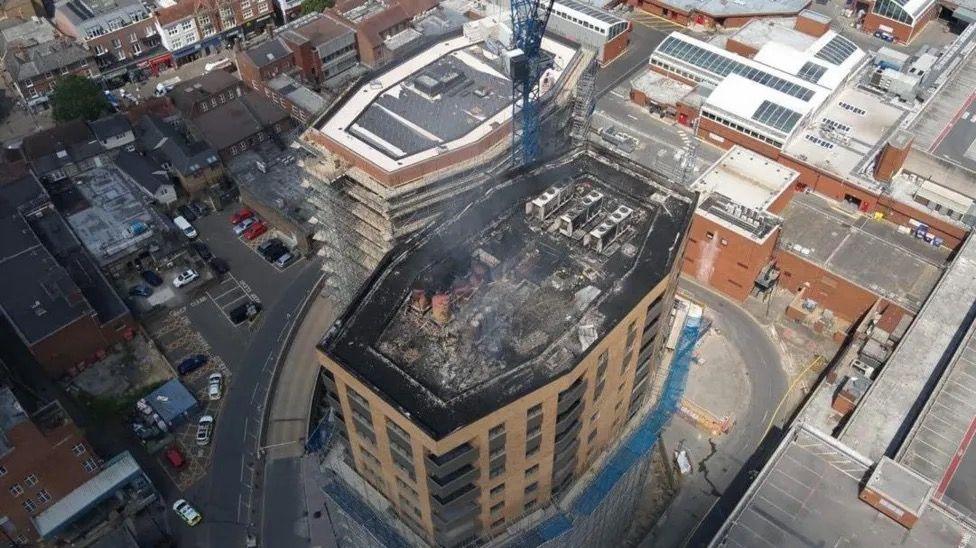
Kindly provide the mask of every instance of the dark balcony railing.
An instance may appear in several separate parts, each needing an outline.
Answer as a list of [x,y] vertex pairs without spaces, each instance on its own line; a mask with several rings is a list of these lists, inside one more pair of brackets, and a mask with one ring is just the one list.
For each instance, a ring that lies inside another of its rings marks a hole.
[[478,452],[476,448],[469,443],[464,443],[448,452],[438,456],[430,454],[426,454],[425,458],[428,474],[437,477],[442,477],[468,464],[475,462],[478,457]]
[[478,469],[469,464],[441,478],[428,477],[428,486],[431,493],[442,497],[446,497],[473,482],[478,478],[479,474]]
[[441,497],[437,495],[430,495],[431,509],[438,515],[446,515],[461,508],[466,504],[477,500],[480,494],[480,490],[477,485],[472,484],[445,497]]

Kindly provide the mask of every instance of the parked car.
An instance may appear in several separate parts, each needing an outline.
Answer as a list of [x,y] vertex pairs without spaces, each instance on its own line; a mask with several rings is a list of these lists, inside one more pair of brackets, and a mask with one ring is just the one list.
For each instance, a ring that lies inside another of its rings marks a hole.
[[277,246],[272,246],[264,251],[262,254],[268,262],[274,262],[280,257],[288,253],[289,249],[283,245],[275,245]]
[[207,446],[210,442],[212,437],[214,422],[214,417],[211,415],[204,415],[199,418],[198,421],[196,437],[196,444],[199,446]]
[[164,456],[169,465],[174,469],[178,470],[184,468],[187,463],[183,454],[177,446],[173,445],[166,449],[164,453]]
[[227,261],[221,258],[217,257],[212,257],[209,261],[209,265],[213,272],[217,275],[221,275],[225,274],[230,271],[230,267]]
[[246,219],[252,218],[254,216],[254,212],[248,208],[244,208],[239,210],[232,215],[230,219],[231,224],[235,225],[239,224]]
[[239,324],[246,320],[251,320],[259,314],[262,308],[261,303],[252,301],[249,300],[231,310],[228,314],[229,317],[234,324]]
[[257,222],[256,218],[252,216],[245,219],[238,223],[234,227],[234,231],[236,235],[240,235],[247,231],[251,226]]
[[270,238],[256,247],[257,251],[263,255],[264,255],[267,250],[273,247],[280,246],[284,246],[284,243],[278,238]]
[[161,286],[164,281],[158,274],[151,270],[143,270],[140,274],[143,280],[147,282],[150,286],[157,287]]
[[203,261],[209,261],[213,256],[209,248],[205,243],[201,242],[193,242],[189,245]]
[[191,240],[196,238],[198,234],[196,230],[188,220],[183,216],[181,215],[174,218],[173,221],[174,225],[183,233],[186,238]]
[[208,379],[208,386],[207,391],[209,400],[216,401],[221,398],[223,390],[223,377],[221,373],[212,373]]
[[176,208],[182,217],[183,217],[189,222],[194,222],[197,218],[197,214],[187,205],[182,205]]
[[207,63],[204,68],[204,73],[208,73],[220,69],[225,69],[229,68],[233,66],[233,62],[229,58],[225,57],[215,61]]
[[154,426],[148,426],[140,422],[134,422],[132,425],[133,431],[140,440],[151,440],[161,435],[162,433],[160,429]]
[[894,42],[895,38],[892,34],[886,32],[881,30],[878,30],[874,32],[873,36],[887,42]]
[[141,284],[134,286],[129,289],[129,295],[136,297],[150,297],[153,293],[153,289],[149,286],[145,284]]
[[243,233],[243,237],[247,240],[253,240],[266,232],[268,227],[265,223],[259,221],[259,222],[253,224]]
[[199,274],[195,270],[191,269],[187,269],[180,274],[174,279],[173,284],[176,288],[179,288],[187,285],[191,283],[199,278]]
[[295,260],[295,255],[289,252],[287,252],[279,257],[274,264],[279,268],[284,268],[290,264]]
[[177,365],[177,370],[180,375],[186,375],[205,365],[208,361],[207,355],[198,354],[186,358]]
[[208,215],[211,211],[210,207],[203,203],[197,200],[194,200],[188,204],[188,205],[198,217],[202,217]]
[[196,526],[202,519],[201,514],[189,503],[184,499],[180,499],[173,503],[173,511],[189,526]]

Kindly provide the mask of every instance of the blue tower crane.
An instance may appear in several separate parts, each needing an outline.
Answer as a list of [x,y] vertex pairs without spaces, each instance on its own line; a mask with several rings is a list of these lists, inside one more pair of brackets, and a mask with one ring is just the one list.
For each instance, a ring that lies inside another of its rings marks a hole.
[[552,7],[552,0],[511,0],[511,14],[514,55],[510,58],[510,70],[513,86],[513,105],[512,162],[515,167],[531,162],[538,157],[540,150],[539,134],[540,122],[540,95],[538,87],[539,80],[552,60],[541,51],[541,43],[548,21]]

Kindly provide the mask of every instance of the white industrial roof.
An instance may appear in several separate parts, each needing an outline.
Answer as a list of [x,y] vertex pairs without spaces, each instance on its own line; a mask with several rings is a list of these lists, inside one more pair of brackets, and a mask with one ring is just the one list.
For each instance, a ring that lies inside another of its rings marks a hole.
[[[828,44],[837,39],[846,40],[833,31],[829,31],[802,49],[797,48],[793,45],[778,41],[771,41],[762,46],[754,56],[754,60],[807,80],[830,90],[836,89],[845,82],[854,69],[861,65],[866,57],[865,52],[858,48],[838,63],[832,61],[839,59],[826,53],[830,50]],[[809,64],[823,68],[816,71],[815,78],[804,76],[808,74],[803,68]]]
[[714,192],[719,192],[740,205],[759,211],[766,211],[779,196],[790,187],[799,176],[798,172],[762,155],[737,145],[729,150],[693,183],[691,189],[704,195]]
[[[480,42],[464,36],[459,36],[436,44],[419,54],[394,67],[363,87],[317,129],[325,135],[371,163],[389,172],[393,172],[432,158],[440,154],[464,147],[476,142],[486,136],[498,126],[507,122],[512,116],[512,108],[506,108],[486,119],[473,130],[459,138],[398,159],[389,156],[372,143],[347,131],[353,126],[360,115],[382,94],[391,92],[405,80],[441,58]],[[543,37],[542,48],[555,57],[555,67],[551,73],[554,81],[561,77],[562,70],[572,59],[576,52],[574,47]],[[458,58],[469,65],[473,60],[473,56],[458,54]],[[478,70],[495,70],[485,65],[474,67]],[[376,135],[372,142],[383,143],[382,136]]]

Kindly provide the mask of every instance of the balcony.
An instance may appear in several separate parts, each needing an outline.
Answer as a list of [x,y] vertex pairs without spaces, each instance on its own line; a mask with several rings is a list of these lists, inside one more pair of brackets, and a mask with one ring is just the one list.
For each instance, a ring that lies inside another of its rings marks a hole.
[[425,456],[426,467],[429,475],[438,477],[442,477],[449,474],[466,465],[474,463],[478,457],[478,451],[469,443],[465,443],[440,456],[429,454]]
[[506,434],[502,433],[490,439],[489,444],[489,452],[493,452],[501,448],[505,448],[506,438]]
[[430,500],[432,511],[436,514],[441,516],[448,515],[452,512],[457,512],[467,504],[476,501],[480,495],[480,490],[477,485],[472,484],[446,497],[440,497],[436,495],[431,495]]
[[447,548],[454,548],[454,547],[468,544],[477,531],[478,527],[477,520],[471,520],[452,529],[444,531],[436,530],[434,536],[438,545]]
[[584,407],[582,400],[577,400],[574,405],[558,416],[555,427],[555,432],[557,437],[567,429],[581,414]]
[[635,379],[634,384],[636,385],[641,383],[645,379],[646,379],[649,373],[649,367],[646,362],[645,365],[637,369],[635,373]]
[[432,514],[432,521],[437,529],[449,529],[455,527],[463,521],[475,518],[479,515],[481,508],[479,504],[475,502],[471,502],[460,506],[449,511],[440,514],[436,513]]
[[576,420],[566,431],[556,437],[555,440],[554,451],[558,454],[564,451],[572,441],[576,440],[577,435],[581,429],[582,425],[581,421]]
[[527,432],[541,425],[543,420],[543,414],[539,414],[535,416],[528,419],[526,423],[526,430]]
[[327,371],[323,370],[323,372],[320,376],[323,384],[329,391],[334,393],[338,393],[337,387],[333,379],[332,379],[327,375]]
[[355,397],[349,396],[351,397],[347,397],[350,406],[353,410],[357,411],[366,417],[372,420],[372,416],[370,411],[368,407],[359,402]]
[[559,395],[559,400],[557,404],[557,413],[562,413],[572,406],[577,401],[581,398],[586,388],[586,381],[581,378],[574,383],[571,387]]
[[575,451],[572,453],[568,453],[572,458],[565,458],[560,461],[553,462],[552,476],[553,480],[551,484],[555,485],[564,478],[567,473],[571,473],[575,469],[577,462]]
[[470,464],[461,468],[446,476],[438,478],[428,477],[428,486],[431,493],[441,497],[445,497],[474,482],[479,477],[479,470]]

